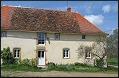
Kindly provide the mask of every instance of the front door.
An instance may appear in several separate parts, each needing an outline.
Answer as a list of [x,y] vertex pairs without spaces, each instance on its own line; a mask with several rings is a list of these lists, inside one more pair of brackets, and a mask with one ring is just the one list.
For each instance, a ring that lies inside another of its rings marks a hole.
[[39,50],[38,53],[38,65],[45,65],[45,51],[43,50]]

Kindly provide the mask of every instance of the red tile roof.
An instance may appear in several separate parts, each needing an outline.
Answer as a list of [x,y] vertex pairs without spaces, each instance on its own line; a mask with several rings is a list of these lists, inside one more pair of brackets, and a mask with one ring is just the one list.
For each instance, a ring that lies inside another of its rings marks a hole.
[[102,32],[102,31],[87,20],[81,15],[77,13],[71,12],[60,11],[52,10],[39,9],[29,8],[13,7],[7,6],[3,6],[2,9],[2,19],[1,21],[2,25],[2,29],[5,30],[19,30],[32,31],[47,32],[51,32],[68,33],[73,33],[90,34],[97,34],[98,32]]

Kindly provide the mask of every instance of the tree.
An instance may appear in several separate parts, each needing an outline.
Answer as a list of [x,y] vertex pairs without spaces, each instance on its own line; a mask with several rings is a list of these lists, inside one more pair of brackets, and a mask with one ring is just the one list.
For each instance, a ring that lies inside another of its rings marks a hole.
[[107,34],[106,33],[102,33],[100,32],[99,31],[98,36],[94,44],[92,45],[94,50],[96,51],[93,53],[93,54],[99,58],[96,58],[96,62],[98,67],[101,69],[104,67],[107,67],[107,54],[108,50],[107,43]]
[[3,62],[3,64],[14,64],[15,63],[15,59],[10,51],[10,48],[8,46],[7,48],[3,48],[2,54],[1,54]]
[[[107,35],[104,33],[100,33],[99,31],[98,36],[96,40],[92,45],[88,46],[84,46],[83,44],[79,46],[78,51],[78,58],[85,56],[86,50],[92,50],[92,56],[93,54],[96,61],[96,64],[101,70],[104,66],[107,67],[107,59],[106,58],[108,49],[107,51],[107,37],[106,39]],[[87,63],[91,61],[92,60],[87,60],[89,61],[84,61]]]
[[116,57],[118,57],[118,29],[116,29],[112,32],[114,33],[108,37],[107,36],[107,41],[108,53],[108,57],[113,57],[111,58]]

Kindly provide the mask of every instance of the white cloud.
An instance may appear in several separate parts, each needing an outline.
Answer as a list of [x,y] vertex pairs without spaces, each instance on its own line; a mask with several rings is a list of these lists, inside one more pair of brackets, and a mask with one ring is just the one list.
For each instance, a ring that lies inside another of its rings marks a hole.
[[103,23],[104,17],[105,16],[100,15],[96,15],[90,14],[92,15],[85,15],[84,17],[89,21],[95,25],[98,25]]
[[111,5],[105,5],[104,7],[103,5],[102,11],[104,11],[104,13],[109,13],[111,9]]
[[92,13],[92,9],[91,6],[89,6],[86,8],[86,12],[89,14]]

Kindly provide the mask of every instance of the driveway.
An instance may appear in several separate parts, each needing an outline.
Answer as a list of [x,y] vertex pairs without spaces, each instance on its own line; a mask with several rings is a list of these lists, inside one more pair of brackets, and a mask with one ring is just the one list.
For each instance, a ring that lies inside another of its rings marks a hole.
[[54,71],[40,72],[32,72],[18,71],[12,72],[14,71],[1,71],[1,77],[118,77],[118,73],[116,74],[101,73],[87,73],[83,72],[85,73],[81,72],[68,72],[58,71]]

